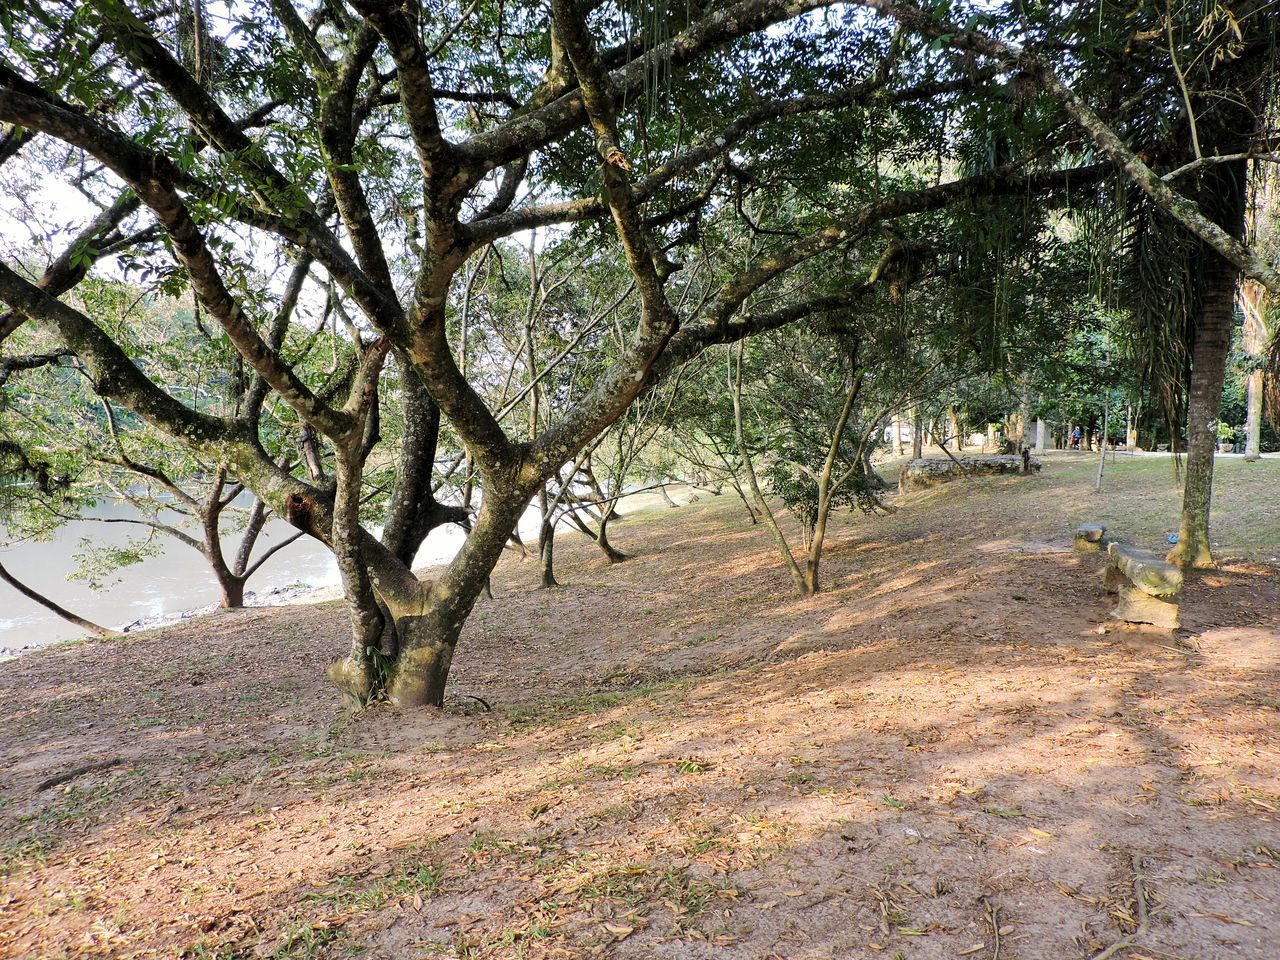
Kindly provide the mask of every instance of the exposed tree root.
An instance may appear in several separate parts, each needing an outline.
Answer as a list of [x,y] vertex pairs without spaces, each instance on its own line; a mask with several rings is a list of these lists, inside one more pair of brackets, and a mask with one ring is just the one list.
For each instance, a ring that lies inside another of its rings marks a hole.
[[1106,960],[1117,955],[1121,951],[1133,946],[1145,933],[1148,926],[1149,917],[1143,880],[1142,868],[1139,858],[1135,855],[1132,859],[1132,867],[1134,874],[1133,888],[1137,914],[1138,924],[1133,933],[1122,938],[1094,956],[1091,960]]
[[35,789],[38,793],[64,784],[89,773],[100,771],[120,766],[127,761],[123,758],[113,758],[80,766],[42,781]]

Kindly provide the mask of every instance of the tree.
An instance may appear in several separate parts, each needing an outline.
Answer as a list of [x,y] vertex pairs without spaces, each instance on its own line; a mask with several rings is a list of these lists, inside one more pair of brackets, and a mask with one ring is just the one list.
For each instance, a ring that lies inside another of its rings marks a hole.
[[[744,400],[743,345],[731,356],[729,375],[737,445],[756,507],[774,539],[798,594],[809,597],[820,590],[820,566],[832,510],[854,506],[869,514],[889,512],[878,496],[883,483],[869,463],[891,411],[918,398],[916,392],[939,363],[922,363],[905,347],[898,324],[887,322],[874,309],[866,308],[856,317],[842,313],[816,332],[785,331],[772,335],[775,349],[758,351],[751,368],[751,428],[748,432]],[[768,452],[762,471],[773,491],[800,525],[805,557],[802,569],[760,487],[752,446]],[[874,271],[864,290],[881,278]]]
[[[67,482],[56,486],[29,484],[15,493],[5,510],[8,539],[47,537],[67,521],[130,525],[143,535],[127,549],[98,550],[90,546],[77,556],[79,570],[72,576],[94,582],[159,550],[156,538],[169,538],[202,554],[219,586],[224,609],[243,606],[246,582],[271,558],[303,534],[287,537],[253,556],[270,513],[260,497],[242,505],[244,486],[228,478],[228,467],[134,427],[135,416],[102,397],[80,363],[39,332],[21,328],[12,337],[17,350],[49,349],[49,362],[0,379],[0,409],[7,413],[0,433],[9,443],[56,459]],[[124,282],[90,280],[77,286],[77,299],[115,336],[159,345],[149,355],[149,373],[201,410],[233,414],[237,408],[256,421],[264,443],[276,458],[287,457],[297,422],[266,404],[267,394],[260,379],[244,378],[225,339],[208,333],[189,308],[155,291]],[[327,344],[323,324],[295,342],[276,345],[316,372],[315,356],[338,352],[336,343]],[[134,507],[134,517],[103,517],[89,511],[106,496]],[[306,263],[296,265],[290,289],[299,290]],[[340,381],[345,365],[338,363],[328,376]],[[294,295],[285,295],[290,312],[297,306]],[[240,533],[236,543],[225,542],[231,532]],[[283,333],[290,325],[281,322],[276,328]]]
[[[1080,4],[1065,12],[1052,7],[1032,10],[1021,4],[973,15],[964,25],[908,2],[864,0],[865,5],[894,17],[902,26],[954,49],[989,58],[1018,71],[1059,106],[1127,178],[1137,210],[1162,235],[1174,224],[1186,241],[1173,253],[1185,312],[1181,341],[1155,320],[1156,344],[1174,343],[1190,352],[1190,371],[1183,388],[1166,366],[1162,387],[1170,395],[1186,394],[1188,448],[1179,539],[1168,559],[1184,566],[1213,566],[1208,531],[1218,417],[1238,280],[1243,276],[1280,295],[1280,273],[1259,247],[1244,244],[1244,218],[1249,164],[1259,157],[1272,161],[1267,120],[1276,105],[1276,21],[1265,0],[1232,5],[1182,2],[1131,10],[1099,3]],[[1080,67],[1085,80],[1080,90],[1063,82],[1047,57],[1049,51]],[[1085,99],[1092,92],[1106,98],[1108,118]],[[1141,270],[1160,269],[1145,250],[1134,265]],[[1168,285],[1149,292],[1168,299]],[[1020,36],[1020,46],[1002,37]]]
[[[880,225],[990,193],[1031,197],[1097,182],[1098,165],[1060,167],[1030,154],[969,177],[928,184],[915,174],[886,175],[880,161],[903,132],[900,170],[937,150],[923,144],[953,104],[992,82],[992,75],[861,26],[858,12],[813,0],[752,0],[672,9],[638,24],[621,9],[554,0],[549,11],[481,2],[454,19],[440,8],[366,1],[296,6],[289,0],[234,11],[205,62],[160,40],[192,14],[160,4],[100,0],[83,10],[20,1],[5,7],[0,103],[7,163],[43,164],[120,215],[90,238],[125,230],[188,286],[206,322],[218,326],[245,366],[323,448],[333,470],[322,479],[270,456],[254,421],[197,409],[147,374],[147,347],[115,336],[64,295],[77,278],[51,265],[44,285],[0,264],[0,295],[16,324],[33,322],[76,356],[105,399],[214,462],[295,526],[332,547],[350,610],[351,651],[330,675],[356,701],[384,693],[399,705],[440,704],[461,628],[529,500],[647,392],[705,349],[845,308],[859,296],[842,259],[854,244],[881,246]],[[495,371],[463,366],[451,343],[468,263],[508,237],[550,227],[595,233],[604,258],[625,269],[637,289],[624,347],[581,394],[559,399],[533,435],[509,433],[480,389]],[[283,291],[255,286],[251,265],[277,249],[313,262],[303,296],[332,288],[353,352],[353,372],[336,394],[323,390],[265,334]],[[399,398],[403,419],[381,538],[365,527],[366,473],[381,448],[380,407],[384,384]],[[434,499],[433,470],[441,438],[460,445],[481,493],[476,516]],[[699,273],[680,268],[720,241],[710,214],[750,228],[761,209],[784,212],[786,229],[754,230],[753,245]],[[436,580],[421,582],[409,565],[429,530],[451,520],[470,525],[465,544]],[[800,218],[785,217],[786,203],[800,191],[832,200]],[[34,221],[45,238],[67,228],[53,206]],[[67,260],[102,259],[103,247],[72,242]],[[739,76],[768,95],[742,96]]]

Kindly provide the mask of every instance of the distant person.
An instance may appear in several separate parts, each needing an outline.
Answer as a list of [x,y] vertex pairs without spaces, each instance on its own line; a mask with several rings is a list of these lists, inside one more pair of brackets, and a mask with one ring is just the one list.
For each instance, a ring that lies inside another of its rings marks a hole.
[[1071,449],[1080,450],[1080,444],[1082,436],[1081,428],[1077,425],[1072,431],[1071,440]]

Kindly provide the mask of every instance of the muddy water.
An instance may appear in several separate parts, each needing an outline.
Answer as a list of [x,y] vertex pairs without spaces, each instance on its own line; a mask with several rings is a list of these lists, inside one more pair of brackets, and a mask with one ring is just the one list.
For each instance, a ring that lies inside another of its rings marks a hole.
[[[100,520],[74,521],[61,527],[52,541],[9,545],[0,552],[0,560],[14,576],[66,608],[94,622],[118,629],[139,620],[166,616],[218,602],[218,588],[202,555],[170,537],[157,536],[164,552],[108,576],[101,590],[93,590],[83,581],[67,579],[78,568],[74,556],[83,550],[85,540],[98,545],[122,546],[148,532],[143,527],[129,523],[105,523],[99,521],[135,519],[138,515],[128,504],[108,502],[90,512]],[[41,646],[82,635],[82,631],[0,582],[0,652]],[[330,553],[321,545],[304,537],[278,553],[249,581],[248,590],[260,595],[294,585],[317,587],[338,583],[337,570]],[[260,535],[255,556],[296,531],[280,520],[269,523]],[[232,532],[223,542],[232,553],[239,538]]]
[[[219,601],[219,591],[202,554],[168,536],[157,536],[164,552],[121,570],[95,591],[82,581],[67,579],[78,568],[74,556],[83,549],[82,541],[120,546],[147,533],[144,527],[129,523],[105,523],[100,521],[134,519],[139,515],[127,504],[109,501],[90,512],[100,520],[74,521],[63,526],[51,542],[8,544],[0,535],[0,560],[15,577],[74,613],[99,624],[117,629],[206,607]],[[275,554],[247,583],[246,605],[295,601],[315,589],[319,596],[339,595],[340,579],[332,554],[322,544],[304,537]],[[0,657],[81,636],[84,632],[0,582]],[[451,559],[464,541],[464,532],[452,525],[434,530],[415,558],[415,569]],[[274,520],[265,525],[255,548],[255,557],[297,531],[282,521]],[[526,542],[537,541],[538,513],[532,506],[520,521],[519,529]],[[237,532],[224,536],[224,550],[232,557],[239,541]]]

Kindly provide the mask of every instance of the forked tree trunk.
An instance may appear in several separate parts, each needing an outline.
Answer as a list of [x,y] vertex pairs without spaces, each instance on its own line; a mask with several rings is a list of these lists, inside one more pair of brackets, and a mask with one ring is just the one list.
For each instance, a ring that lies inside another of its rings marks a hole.
[[464,624],[498,560],[515,525],[529,503],[531,491],[489,489],[486,493],[473,529],[462,549],[441,575],[415,603],[410,597],[410,609],[393,602],[392,609],[400,642],[399,654],[389,668],[387,697],[395,706],[442,706],[454,651]]
[[[224,609],[237,609],[243,607],[244,586],[245,578],[236,576],[226,562],[222,547],[219,525],[224,506],[222,502],[227,472],[226,465],[221,465],[218,470],[209,495],[202,505],[201,521],[203,540],[203,553],[213,572],[220,589],[221,605]],[[256,531],[252,527],[247,532],[256,536]]]
[[1168,556],[1169,561],[1185,567],[1210,567],[1214,565],[1209,540],[1209,522],[1213,473],[1222,391],[1233,323],[1238,269],[1215,253],[1206,250],[1200,309],[1192,355],[1187,428],[1187,450],[1182,511],[1178,542]]

